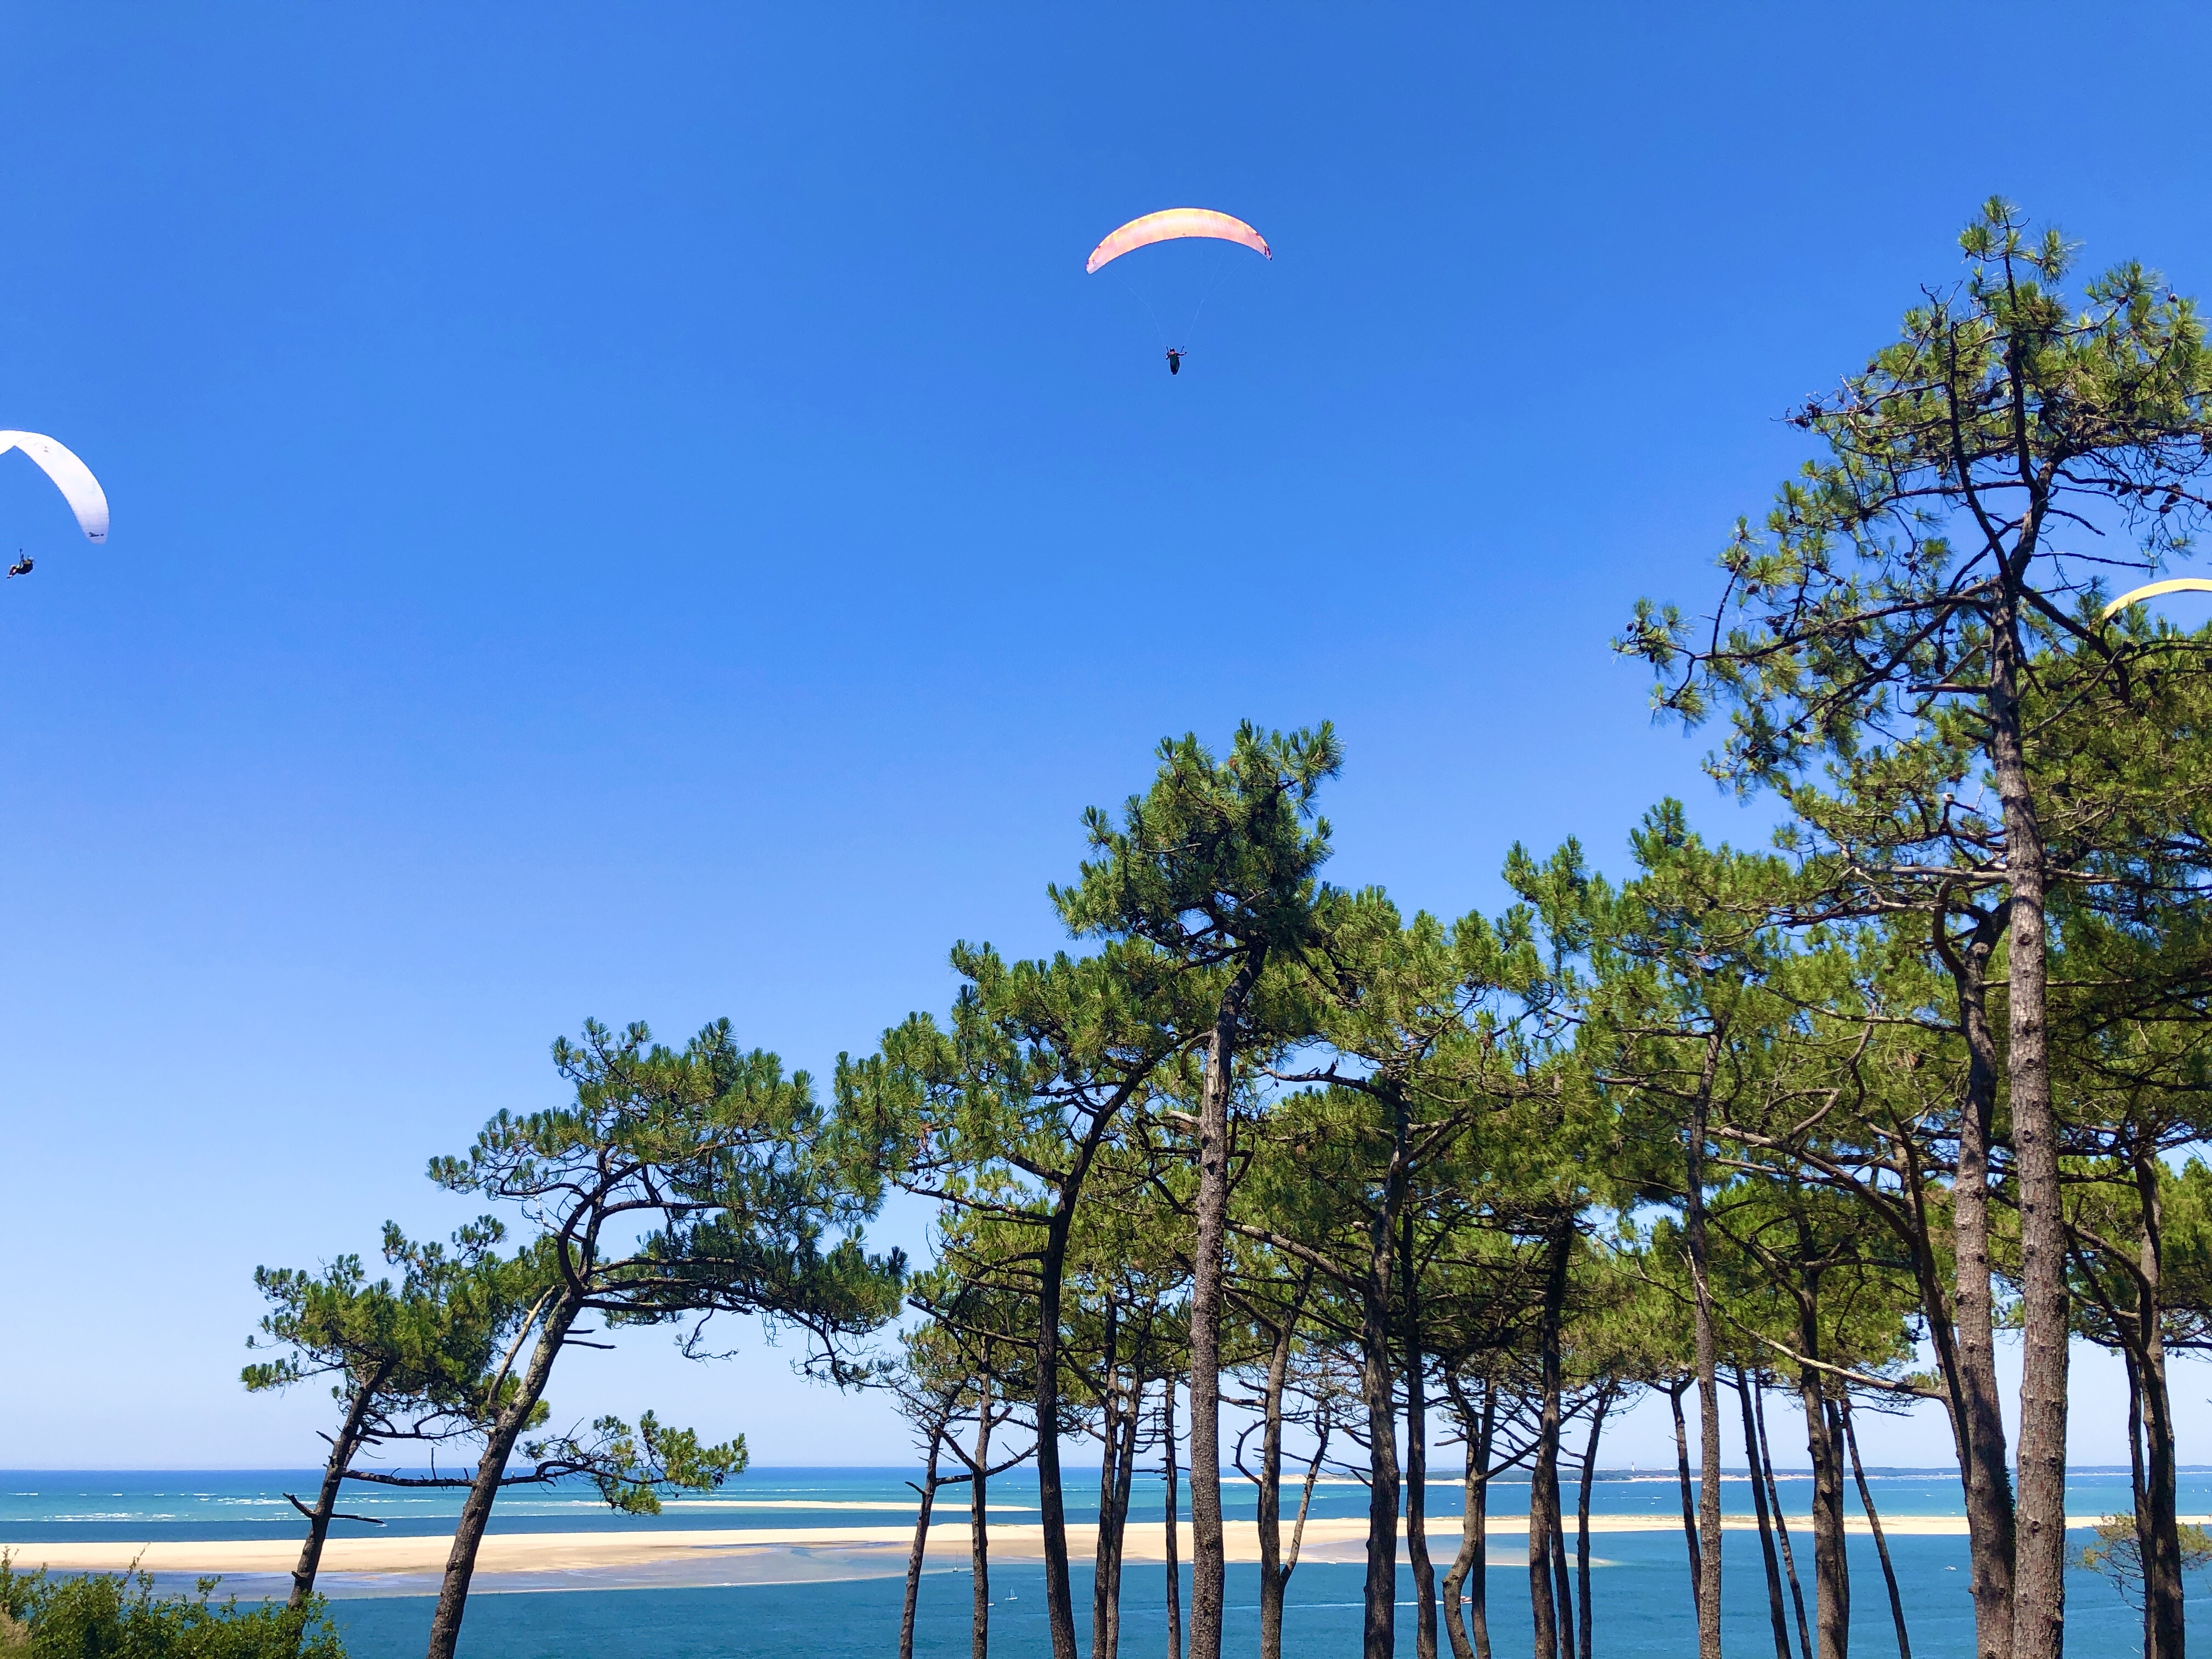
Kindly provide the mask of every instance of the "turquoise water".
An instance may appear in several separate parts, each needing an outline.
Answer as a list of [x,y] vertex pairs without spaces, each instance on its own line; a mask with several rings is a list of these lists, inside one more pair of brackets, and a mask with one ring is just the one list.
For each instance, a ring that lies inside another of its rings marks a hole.
[[[793,1658],[895,1650],[902,1585],[883,1564],[839,1566],[793,1550],[793,1574],[810,1582],[611,1589],[569,1574],[562,1590],[512,1590],[473,1595],[462,1650],[470,1659]],[[0,1473],[0,1547],[35,1539],[114,1541],[297,1536],[300,1522],[282,1493],[313,1490],[306,1472]],[[672,1503],[660,1517],[614,1516],[586,1490],[520,1491],[502,1497],[493,1529],[504,1532],[906,1525],[913,1515],[906,1470],[758,1469],[716,1498]],[[1674,1532],[1593,1535],[1595,1643],[1601,1659],[1653,1659],[1695,1650],[1681,1537]],[[1972,1650],[1964,1538],[1892,1537],[1917,1659],[1966,1659]],[[1310,1559],[1291,1579],[1285,1648],[1291,1659],[1357,1651],[1362,1568]],[[400,1659],[421,1650],[429,1600],[331,1580],[336,1613],[357,1659]],[[1756,1534],[1727,1536],[1726,1640],[1731,1653],[1756,1659],[1772,1651]],[[994,1650],[1016,1659],[1047,1654],[1040,1568],[1003,1561],[994,1565]],[[2069,1578],[2069,1651],[2095,1659],[2137,1652],[2136,1620],[2100,1579],[2075,1572]],[[1493,1634],[1501,1657],[1528,1652],[1528,1576],[1519,1537],[1495,1540],[1489,1572]],[[918,1652],[966,1653],[970,1589],[964,1571],[933,1571],[924,1583]],[[432,1535],[447,1529],[458,1493],[355,1489],[343,1507],[386,1519],[388,1532]],[[1868,1656],[1895,1653],[1887,1602],[1870,1540],[1852,1540],[1854,1649]],[[1157,1659],[1163,1648],[1164,1570],[1139,1564],[1125,1573],[1122,1651],[1136,1659]],[[1960,1514],[1956,1478],[1892,1470],[1873,1480],[1885,1516]],[[1595,1513],[1680,1514],[1672,1474],[1613,1474],[1595,1484]],[[2069,1511],[2092,1515],[2126,1506],[2124,1472],[2083,1470],[2072,1481]],[[1230,1648],[1256,1650],[1256,1568],[1230,1569]],[[992,1483],[993,1517],[1010,1524],[1036,1520],[1035,1475],[1021,1471]],[[1441,1484],[1431,1488],[1432,1547],[1446,1559],[1455,1544],[1458,1492]],[[1364,1488],[1331,1482],[1316,1492],[1317,1516],[1363,1515]],[[2183,1512],[2212,1513],[2212,1471],[2183,1476]],[[1070,1479],[1071,1520],[1091,1518],[1096,1472]],[[1502,1482],[1492,1489],[1494,1514],[1525,1511],[1527,1486]],[[1723,1501],[1729,1512],[1749,1509],[1747,1486],[1731,1480]],[[1239,1481],[1227,1488],[1234,1514],[1251,1514],[1251,1489]],[[1078,1565],[1079,1620],[1087,1640],[1089,1575]],[[1139,1513],[1158,1515],[1161,1492],[1156,1481],[1136,1495]],[[1788,1508],[1802,1510],[1804,1479],[1784,1478]],[[244,1577],[224,1585],[250,1597],[279,1586]],[[2200,1618],[2212,1595],[2192,1586],[2190,1611]],[[1403,1651],[1412,1652],[1411,1607],[1401,1609]],[[1809,1570],[1809,1541],[1800,1536],[1801,1571]],[[964,1513],[964,1488],[952,1489],[951,1508]],[[1411,1601],[1411,1577],[1401,1573],[1401,1600]]]

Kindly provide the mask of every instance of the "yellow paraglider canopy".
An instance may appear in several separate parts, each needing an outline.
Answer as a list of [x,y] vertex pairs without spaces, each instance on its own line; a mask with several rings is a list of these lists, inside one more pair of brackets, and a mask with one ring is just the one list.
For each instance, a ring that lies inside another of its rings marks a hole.
[[2130,591],[2110,603],[2103,611],[2103,619],[2109,620],[2128,606],[2137,602],[2178,592],[2212,592],[2212,579],[2186,577],[2161,580]]

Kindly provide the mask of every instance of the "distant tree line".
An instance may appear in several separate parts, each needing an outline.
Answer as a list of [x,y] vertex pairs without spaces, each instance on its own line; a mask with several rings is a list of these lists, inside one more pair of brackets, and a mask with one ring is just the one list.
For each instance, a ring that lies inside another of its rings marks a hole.
[[[1171,1654],[1224,1653],[1224,1480],[1256,1492],[1262,1659],[1277,1659],[1315,1479],[1348,1461],[1370,1493],[1363,1652],[1393,1655],[1402,1535],[1419,1658],[1492,1659],[1485,1539],[1490,1484],[1512,1470],[1529,1485],[1528,1587],[1537,1659],[1592,1659],[1591,1490],[1607,1422],[1644,1395],[1668,1401],[1700,1659],[1719,1659],[1723,1421],[1746,1444],[1776,1659],[1845,1659],[1854,1585],[1844,1537],[1855,1507],[1871,1527],[1900,1659],[1911,1634],[1859,1450],[1857,1413],[1929,1401],[1948,1421],[1964,1495],[1980,1659],[2058,1659],[2063,1641],[2067,1358],[2076,1339],[2118,1353],[2128,1379],[2134,1501],[2088,1557],[2125,1565],[2151,1659],[2183,1659],[2182,1573],[2212,1548],[2178,1520],[2168,1355],[2212,1342],[2212,1171],[2192,1158],[2212,1098],[2212,630],[2179,633],[2136,606],[2106,620],[2106,576],[2181,556],[2212,506],[2212,365],[2196,307],[2134,264],[2064,289],[2072,250],[1993,201],[1963,235],[1966,277],[1923,295],[1891,344],[1790,417],[1815,449],[1759,526],[1739,523],[1705,617],[1642,603],[1618,645],[1652,665],[1662,713],[1726,724],[1714,775],[1779,803],[1785,826],[1769,851],[1709,843],[1671,800],[1644,815],[1620,879],[1600,875],[1577,844],[1507,856],[1502,912],[1407,916],[1378,888],[1333,885],[1320,794],[1342,763],[1331,728],[1165,743],[1148,789],[1087,821],[1088,855],[1049,897],[1073,943],[1048,960],[957,946],[957,995],[838,1062],[828,1094],[713,1025],[680,1052],[594,1025],[555,1051],[574,1103],[491,1124],[432,1178],[526,1218],[519,1247],[489,1216],[439,1248],[386,1236],[387,1279],[355,1261],[262,1276],[276,1357],[246,1371],[254,1389],[330,1377],[340,1411],[295,1584],[304,1606],[346,1480],[455,1485],[467,1493],[430,1634],[430,1659],[450,1659],[492,1504],[507,1485],[581,1477],[629,1510],[737,1473],[745,1452],[642,1419],[557,1426],[546,1393],[561,1352],[625,1325],[702,1321],[753,1314],[803,1328],[823,1375],[888,1390],[915,1429],[922,1469],[900,1652],[911,1654],[927,1533],[948,1489],[968,1502],[976,1659],[989,1642],[988,1483],[1021,1460],[1036,1465],[1053,1659],[1081,1651],[1062,1442],[1087,1436],[1100,1454],[1087,1650],[1115,1656],[1134,1472],[1158,1463],[1169,1482],[1165,1617]],[[891,1185],[938,1206],[929,1265],[868,1252],[860,1231]],[[1775,1483],[1774,1395],[1797,1408],[1813,1478],[1809,1535],[1793,1535]],[[1432,1540],[1424,1507],[1432,1457],[1447,1456],[1465,1492],[1456,1537]],[[1995,1356],[2009,1330],[2025,1356],[2010,1440]],[[1181,1606],[1176,1482],[1188,1481],[1191,1604]]]

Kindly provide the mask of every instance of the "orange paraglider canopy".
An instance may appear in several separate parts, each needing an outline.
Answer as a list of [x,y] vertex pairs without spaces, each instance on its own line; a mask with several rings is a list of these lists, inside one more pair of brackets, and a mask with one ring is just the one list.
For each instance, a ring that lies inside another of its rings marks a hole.
[[1271,259],[1273,252],[1255,228],[1228,214],[1200,208],[1176,208],[1152,213],[1131,221],[1112,232],[1094,249],[1086,264],[1086,273],[1094,273],[1115,258],[1135,249],[1166,240],[1190,238],[1209,238],[1239,243]]

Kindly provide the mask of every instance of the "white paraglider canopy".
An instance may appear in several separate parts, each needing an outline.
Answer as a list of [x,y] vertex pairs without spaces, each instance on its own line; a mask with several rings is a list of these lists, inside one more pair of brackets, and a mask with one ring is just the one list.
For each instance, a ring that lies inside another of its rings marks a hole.
[[2181,592],[2212,592],[2212,581],[2203,578],[2176,578],[2155,582],[2136,588],[2121,595],[2105,608],[2102,619],[2109,620],[2133,604],[2171,593]]
[[94,475],[77,455],[52,438],[26,431],[0,430],[0,456],[11,448],[20,448],[42,469],[60,491],[86,537],[94,543],[105,542],[109,526],[109,507],[105,494]]

